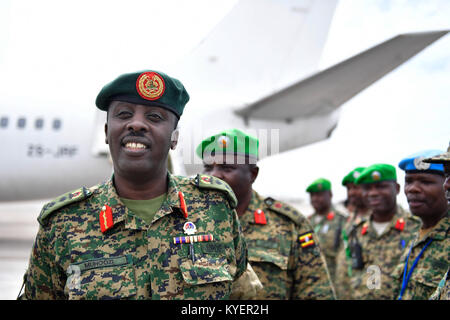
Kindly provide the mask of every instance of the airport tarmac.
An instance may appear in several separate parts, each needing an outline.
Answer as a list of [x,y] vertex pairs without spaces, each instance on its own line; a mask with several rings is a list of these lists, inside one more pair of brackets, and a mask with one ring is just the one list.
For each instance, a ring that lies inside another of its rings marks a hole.
[[36,219],[43,205],[48,200],[39,200],[41,201],[13,202],[0,203],[0,300],[7,300],[16,299],[19,293],[22,284],[23,276],[26,270],[28,263],[28,259],[30,254],[34,239],[38,230],[38,223]]

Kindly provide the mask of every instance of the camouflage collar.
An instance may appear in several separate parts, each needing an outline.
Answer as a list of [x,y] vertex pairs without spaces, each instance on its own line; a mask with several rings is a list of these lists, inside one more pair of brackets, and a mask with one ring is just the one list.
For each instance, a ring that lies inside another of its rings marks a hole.
[[427,236],[423,239],[417,239],[420,240],[424,240],[427,238],[431,238],[434,240],[442,240],[446,239],[448,233],[450,228],[450,211],[447,211],[447,215],[446,215],[435,225],[431,231],[427,233]]
[[[125,220],[125,228],[130,229],[143,230],[148,228],[148,226],[142,219],[130,214],[128,208],[124,205],[116,191],[113,181],[113,176],[109,180],[99,187],[98,191],[104,203],[100,205],[109,205],[112,209],[113,219],[114,225],[119,223]],[[179,195],[178,194],[179,188],[173,176],[169,172],[168,177],[168,186],[167,197],[161,207],[155,215],[153,219],[153,222],[168,214],[174,212],[173,208],[178,208],[175,212],[180,212],[181,216]]]

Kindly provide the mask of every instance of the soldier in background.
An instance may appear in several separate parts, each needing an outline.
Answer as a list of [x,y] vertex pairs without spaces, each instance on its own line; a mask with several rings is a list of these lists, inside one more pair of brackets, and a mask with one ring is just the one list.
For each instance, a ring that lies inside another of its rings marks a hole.
[[340,248],[342,244],[341,240],[341,236],[346,219],[344,215],[333,207],[332,202],[331,182],[328,179],[320,178],[313,182],[307,187],[306,191],[310,193],[310,200],[315,212],[308,218],[313,228],[314,232],[318,235],[320,245],[324,253],[327,263],[327,265],[332,281],[335,282],[336,259]]
[[252,185],[259,173],[259,169],[256,164],[258,157],[258,142],[257,138],[235,129],[220,132],[216,135],[204,139],[196,149],[197,155],[204,161],[204,173],[220,178],[227,182],[233,190],[238,200],[237,211],[248,246],[248,255],[250,263],[263,285],[263,289],[256,298],[261,299],[334,299],[334,291],[329,277],[324,258],[317,243],[317,238],[306,218],[291,206],[269,197],[263,197],[253,190]]
[[370,215],[370,211],[366,200],[363,196],[363,191],[362,186],[355,183],[355,181],[366,167],[357,167],[348,173],[342,180],[342,185],[346,187],[347,191],[347,199],[350,208],[354,208],[349,213],[346,222],[342,231],[342,240],[343,244],[340,248],[336,260],[336,276],[334,281],[336,292],[338,299],[346,295],[345,289],[341,283],[342,280],[337,275],[341,275],[347,273],[350,277],[352,272],[351,267],[351,253],[348,244],[348,236],[351,232],[361,221],[365,221]]
[[237,202],[234,194],[226,183],[212,177],[199,175],[194,178],[176,177],[167,172],[167,159],[169,150],[175,148],[177,141],[176,126],[189,97],[181,82],[161,72],[150,70],[122,75],[102,88],[96,99],[98,109],[108,112],[105,128],[106,142],[109,146],[114,168],[114,175],[105,182],[91,188],[83,188],[66,194],[45,205],[38,219],[40,226],[32,251],[27,272],[24,278],[25,290],[23,298],[30,299],[225,299],[230,297],[232,281],[244,273],[247,264],[246,247],[235,209]]
[[420,221],[397,205],[396,198],[400,188],[397,182],[395,167],[387,164],[375,164],[366,168],[354,182],[363,186],[363,196],[367,199],[369,207],[372,212],[368,220],[359,222],[351,232],[348,239],[351,257],[351,276],[348,272],[348,265],[341,269],[337,277],[340,281],[340,292],[346,293],[339,299],[392,299],[396,290],[395,281],[391,274],[398,262],[405,248],[413,238],[419,227]]
[[400,161],[399,166],[405,173],[405,184],[404,191],[412,214],[420,218],[422,222],[421,227],[410,247],[404,253],[393,275],[397,279],[398,287],[397,296],[399,300],[415,299],[424,300],[428,299],[438,287],[442,276],[447,273],[450,262],[450,240],[448,233],[450,226],[450,221],[448,205],[443,186],[445,180],[443,164],[433,164],[422,162],[426,158],[435,156],[443,152],[438,150],[426,150],[411,155]]

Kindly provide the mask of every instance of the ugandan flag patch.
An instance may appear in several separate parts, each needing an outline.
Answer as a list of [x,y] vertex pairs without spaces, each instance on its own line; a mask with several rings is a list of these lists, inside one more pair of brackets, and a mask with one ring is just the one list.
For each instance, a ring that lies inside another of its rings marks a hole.
[[299,236],[299,242],[302,248],[306,248],[308,247],[315,246],[315,243],[312,232],[308,232]]

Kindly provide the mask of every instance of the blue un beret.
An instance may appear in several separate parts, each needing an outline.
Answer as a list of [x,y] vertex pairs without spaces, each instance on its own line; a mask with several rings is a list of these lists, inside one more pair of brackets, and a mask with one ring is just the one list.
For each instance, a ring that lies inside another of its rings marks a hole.
[[444,153],[440,150],[425,150],[413,154],[405,158],[399,162],[399,168],[407,172],[414,172],[433,173],[444,174],[444,168],[442,164],[431,163],[427,163],[422,160]]

